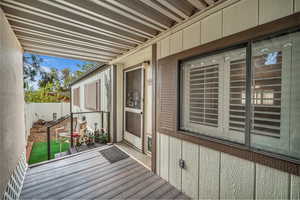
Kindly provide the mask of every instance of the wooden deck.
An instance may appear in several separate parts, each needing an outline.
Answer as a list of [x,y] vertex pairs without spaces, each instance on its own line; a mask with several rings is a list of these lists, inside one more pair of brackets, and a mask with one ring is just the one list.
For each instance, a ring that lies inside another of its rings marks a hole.
[[[183,194],[168,183],[153,173],[131,158],[129,158],[110,164],[99,152],[99,148],[87,152],[60,160],[48,163],[28,169],[24,183],[23,189],[21,195],[21,199],[189,199]],[[106,148],[110,147],[102,147],[101,149]]]

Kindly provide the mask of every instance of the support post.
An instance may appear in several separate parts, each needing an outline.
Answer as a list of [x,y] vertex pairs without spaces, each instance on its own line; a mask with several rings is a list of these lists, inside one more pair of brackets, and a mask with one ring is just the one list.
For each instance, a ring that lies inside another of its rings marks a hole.
[[48,160],[52,159],[51,158],[51,148],[50,133],[50,127],[47,127],[47,149],[48,153],[47,151],[48,155]]
[[71,113],[70,115],[71,123],[70,121],[71,126],[70,124],[71,128],[70,126],[70,133],[71,143],[71,147],[72,149],[74,145],[73,142],[73,131],[74,133],[73,128],[73,113]]

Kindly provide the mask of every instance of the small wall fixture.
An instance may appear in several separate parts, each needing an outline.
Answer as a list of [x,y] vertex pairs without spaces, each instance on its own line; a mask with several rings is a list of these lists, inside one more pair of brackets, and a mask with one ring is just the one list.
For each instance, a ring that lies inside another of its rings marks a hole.
[[183,169],[185,168],[185,161],[183,159],[179,159],[179,166],[182,170]]

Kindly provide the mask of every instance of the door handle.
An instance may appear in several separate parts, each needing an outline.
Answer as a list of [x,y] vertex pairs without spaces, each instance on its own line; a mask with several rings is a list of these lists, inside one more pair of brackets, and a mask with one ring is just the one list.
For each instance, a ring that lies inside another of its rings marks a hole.
[[143,112],[140,112],[141,115],[143,115]]

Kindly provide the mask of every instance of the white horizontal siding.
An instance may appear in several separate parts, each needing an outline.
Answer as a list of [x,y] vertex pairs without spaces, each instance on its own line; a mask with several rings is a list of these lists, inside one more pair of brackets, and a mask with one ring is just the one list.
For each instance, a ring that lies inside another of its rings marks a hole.
[[[192,48],[208,42],[210,42],[254,27],[289,15],[300,11],[300,0],[240,0],[233,4],[228,4],[229,6],[221,8],[200,20],[170,35],[159,41],[158,59],[180,52],[180,50],[184,50]],[[182,42],[182,49],[181,46],[181,40]]]
[[[234,156],[216,151],[209,148],[194,144],[162,134],[158,134],[157,141],[157,172],[163,178],[168,181],[174,186],[182,191],[193,199],[254,199],[300,199],[300,177],[283,172],[263,165],[257,164],[253,162],[238,158]],[[185,160],[185,168],[181,169],[178,164],[180,159]]]

